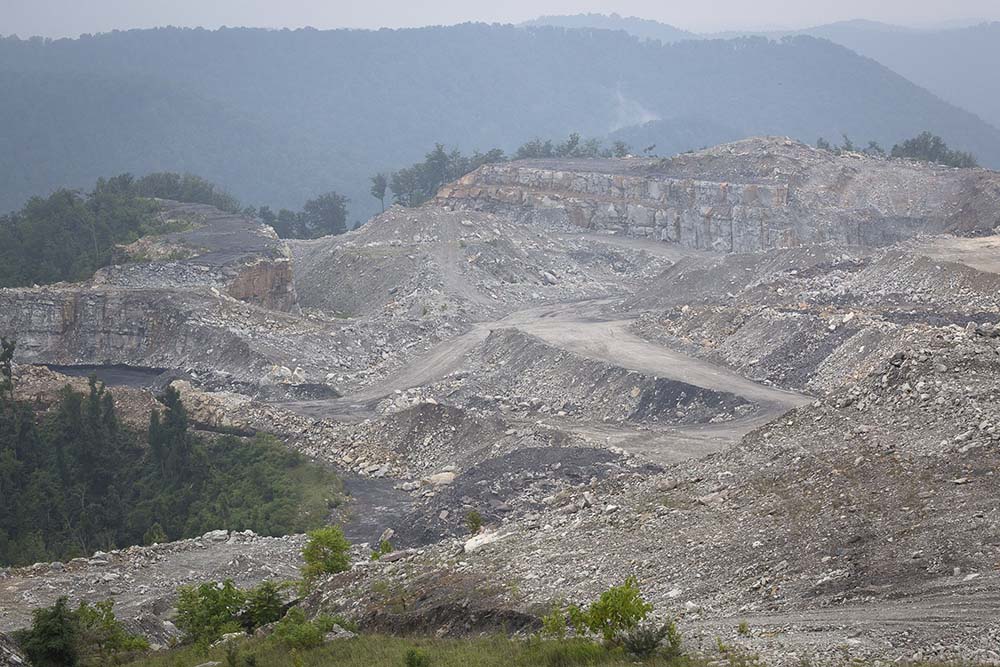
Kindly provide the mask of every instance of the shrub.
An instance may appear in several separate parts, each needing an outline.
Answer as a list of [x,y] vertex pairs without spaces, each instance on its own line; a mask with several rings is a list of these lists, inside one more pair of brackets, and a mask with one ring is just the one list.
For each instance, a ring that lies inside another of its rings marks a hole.
[[747,621],[741,621],[738,626],[737,630],[739,635],[745,636],[749,636],[750,632],[749,627]]
[[622,644],[629,653],[641,659],[650,658],[662,645],[664,657],[675,657],[680,655],[681,637],[674,622],[669,621],[658,626],[651,624],[640,624],[625,633],[621,637]]
[[265,581],[258,586],[246,592],[244,606],[240,614],[240,619],[244,628],[249,632],[259,627],[279,620],[284,612],[284,604],[279,587],[271,581]]
[[225,646],[226,667],[240,667],[240,653],[239,648],[235,641],[228,641]]
[[322,575],[346,571],[350,566],[350,544],[344,536],[340,528],[332,526],[313,530],[308,533],[308,541],[302,552],[305,565],[302,570],[304,580],[308,586]]
[[142,637],[128,633],[123,626],[116,618],[113,611],[114,601],[106,600],[91,606],[82,601],[76,612],[82,654],[96,658],[100,664],[113,663],[118,656],[149,649],[149,643]]
[[338,626],[345,630],[355,633],[359,632],[359,627],[357,623],[349,620],[341,615],[336,615],[332,616],[327,614],[323,614],[314,618],[313,622],[324,634],[332,631]]
[[541,632],[543,636],[559,640],[564,640],[567,632],[567,626],[566,615],[560,606],[556,605],[553,609],[551,613],[542,617],[542,628]]
[[78,627],[66,597],[60,597],[52,607],[34,610],[32,626],[20,636],[20,644],[31,664],[37,667],[73,667],[79,663]]
[[377,548],[373,551],[371,556],[372,560],[378,560],[382,556],[392,552],[393,548],[391,544],[388,540],[382,540],[379,544]]
[[573,605],[563,611],[557,609],[543,619],[543,633],[551,635],[565,634],[567,619],[577,635],[584,636],[590,634],[600,636],[606,647],[621,643],[624,634],[630,631],[643,621],[653,607],[642,598],[635,577],[629,577],[622,586],[613,587],[602,593],[599,599],[591,604],[585,611]]
[[237,620],[238,616],[245,603],[245,594],[236,588],[231,579],[221,583],[206,583],[196,587],[181,587],[178,596],[176,626],[184,632],[186,641],[193,642],[205,647],[217,640],[224,634],[242,630]]
[[666,657],[676,657],[681,655],[681,649],[682,639],[681,634],[674,621],[669,621],[664,624],[666,631],[666,635],[662,643]]
[[308,649],[323,645],[324,632],[319,623],[307,621],[304,611],[298,608],[292,608],[276,625],[274,631],[275,639],[290,649]]
[[128,633],[113,614],[113,601],[109,600],[90,605],[83,601],[75,611],[71,611],[64,596],[51,607],[35,610],[32,627],[20,635],[21,646],[33,665],[44,667],[72,667],[79,664],[114,664],[125,654],[149,649],[149,644],[144,638]]
[[648,624],[641,624],[622,635],[622,643],[625,649],[631,654],[642,659],[650,657],[656,652],[667,633],[667,625],[659,626]]
[[468,529],[471,534],[477,534],[481,529],[484,523],[482,515],[476,510],[470,510],[465,517],[465,522]]
[[410,648],[405,655],[404,662],[405,667],[429,667],[431,662],[428,654],[416,648]]
[[586,623],[589,630],[593,633],[601,636],[606,645],[613,645],[621,634],[637,626],[653,608],[642,598],[635,577],[628,577],[623,586],[613,587],[603,593],[597,601],[591,604],[586,613]]

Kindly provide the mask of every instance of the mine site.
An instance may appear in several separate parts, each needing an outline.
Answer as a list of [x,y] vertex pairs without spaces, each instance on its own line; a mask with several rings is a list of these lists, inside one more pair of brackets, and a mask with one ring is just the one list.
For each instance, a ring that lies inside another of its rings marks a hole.
[[[988,116],[954,116],[985,138],[966,153],[935,143],[937,159],[906,152],[920,143],[837,145],[792,131],[749,131],[662,154],[635,143],[530,142],[511,154],[447,152],[441,145],[413,167],[370,177],[370,216],[348,225],[345,204],[361,198],[328,193],[294,211],[238,203],[227,180],[114,168],[88,189],[58,191],[0,219],[0,508],[0,665],[476,665],[732,667],[826,665],[1000,665],[1000,178]],[[54,70],[77,40],[26,41],[0,38],[0,65]],[[625,35],[634,19],[583,14],[549,18],[558,34]],[[642,49],[722,48],[724,42],[693,35]],[[82,37],[76,56],[106,67]],[[135,70],[151,66],[137,46]]]

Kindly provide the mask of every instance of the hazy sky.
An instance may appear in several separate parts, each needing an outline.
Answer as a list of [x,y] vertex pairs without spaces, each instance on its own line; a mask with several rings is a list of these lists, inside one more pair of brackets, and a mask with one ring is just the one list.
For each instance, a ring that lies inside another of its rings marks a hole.
[[983,19],[1000,20],[1000,0],[779,0],[494,0],[487,2],[474,0],[15,0],[0,0],[0,34],[67,36],[118,29],[167,25],[217,27],[221,25],[269,27],[397,27],[457,23],[466,21],[517,22],[545,14],[595,12],[642,16],[696,31],[771,28],[794,28],[853,18],[863,18],[916,26]]

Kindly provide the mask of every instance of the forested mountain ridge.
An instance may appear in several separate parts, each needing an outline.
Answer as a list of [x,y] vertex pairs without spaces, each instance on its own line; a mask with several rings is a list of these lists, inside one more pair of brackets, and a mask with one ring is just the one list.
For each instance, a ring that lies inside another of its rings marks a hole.
[[1000,127],[1000,87],[988,83],[995,79],[996,67],[1000,60],[1000,22],[991,22],[969,27],[930,31],[900,30],[887,25],[882,31],[872,28],[865,29],[853,23],[835,24],[810,29],[805,33],[831,40],[877,61],[949,101],[973,112],[995,126]]
[[661,22],[632,16],[624,17],[615,13],[608,15],[596,13],[563,15],[550,15],[527,21],[520,25],[528,27],[551,26],[574,29],[588,28],[616,30],[623,30],[642,39],[655,39],[665,43],[700,38],[698,34]]
[[657,39],[666,42],[696,39],[729,39],[748,36],[760,36],[775,39],[798,35],[805,35],[826,39],[872,59],[950,102],[976,114],[996,127],[1000,127],[1000,88],[985,84],[993,78],[996,63],[1000,61],[1000,22],[985,22],[974,25],[918,29],[865,20],[851,20],[825,24],[799,30],[777,31],[731,31],[713,34],[699,34],[680,30],[669,24],[656,21],[615,15],[589,14],[546,16],[530,21],[527,25],[547,25],[586,29],[621,30],[643,39]]
[[[559,137],[575,132],[594,138],[652,121],[671,123],[672,136],[684,139],[657,149],[667,153],[746,135],[781,134],[808,141],[844,134],[889,145],[930,129],[957,149],[974,151],[984,166],[1000,166],[1000,131],[948,104],[878,64],[825,41],[803,37],[774,42],[761,38],[683,42],[669,45],[639,40],[621,32],[468,24],[449,27],[369,31],[222,29],[216,31],[168,28],[119,32],[57,41],[0,39],[0,76],[8,93],[0,100],[0,119],[5,130],[0,140],[0,210],[16,209],[29,196],[64,186],[87,186],[102,174],[166,170],[196,173],[219,184],[245,204],[297,207],[319,192],[335,190],[350,198],[351,222],[364,219],[380,205],[369,193],[368,176],[415,162],[439,141],[463,150],[511,149],[534,136]],[[55,104],[54,94],[70,90],[75,104]]]

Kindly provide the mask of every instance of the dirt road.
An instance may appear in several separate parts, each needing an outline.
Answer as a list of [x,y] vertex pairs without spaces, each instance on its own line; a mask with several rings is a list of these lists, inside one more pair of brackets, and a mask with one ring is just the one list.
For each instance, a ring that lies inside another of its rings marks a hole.
[[654,376],[682,381],[703,388],[734,393],[759,405],[753,414],[720,424],[641,428],[550,418],[551,425],[597,443],[618,446],[658,463],[671,463],[721,450],[740,439],[743,435],[791,409],[809,402],[808,396],[758,384],[717,365],[642,339],[629,331],[632,319],[606,315],[612,300],[603,299],[563,303],[521,310],[499,320],[479,323],[463,334],[438,344],[397,372],[360,392],[339,399],[288,403],[286,407],[311,416],[351,420],[372,416],[376,402],[398,391],[429,384],[463,368],[470,352],[487,338],[492,329],[515,328],[541,339],[548,344],[588,358],[605,362]]

